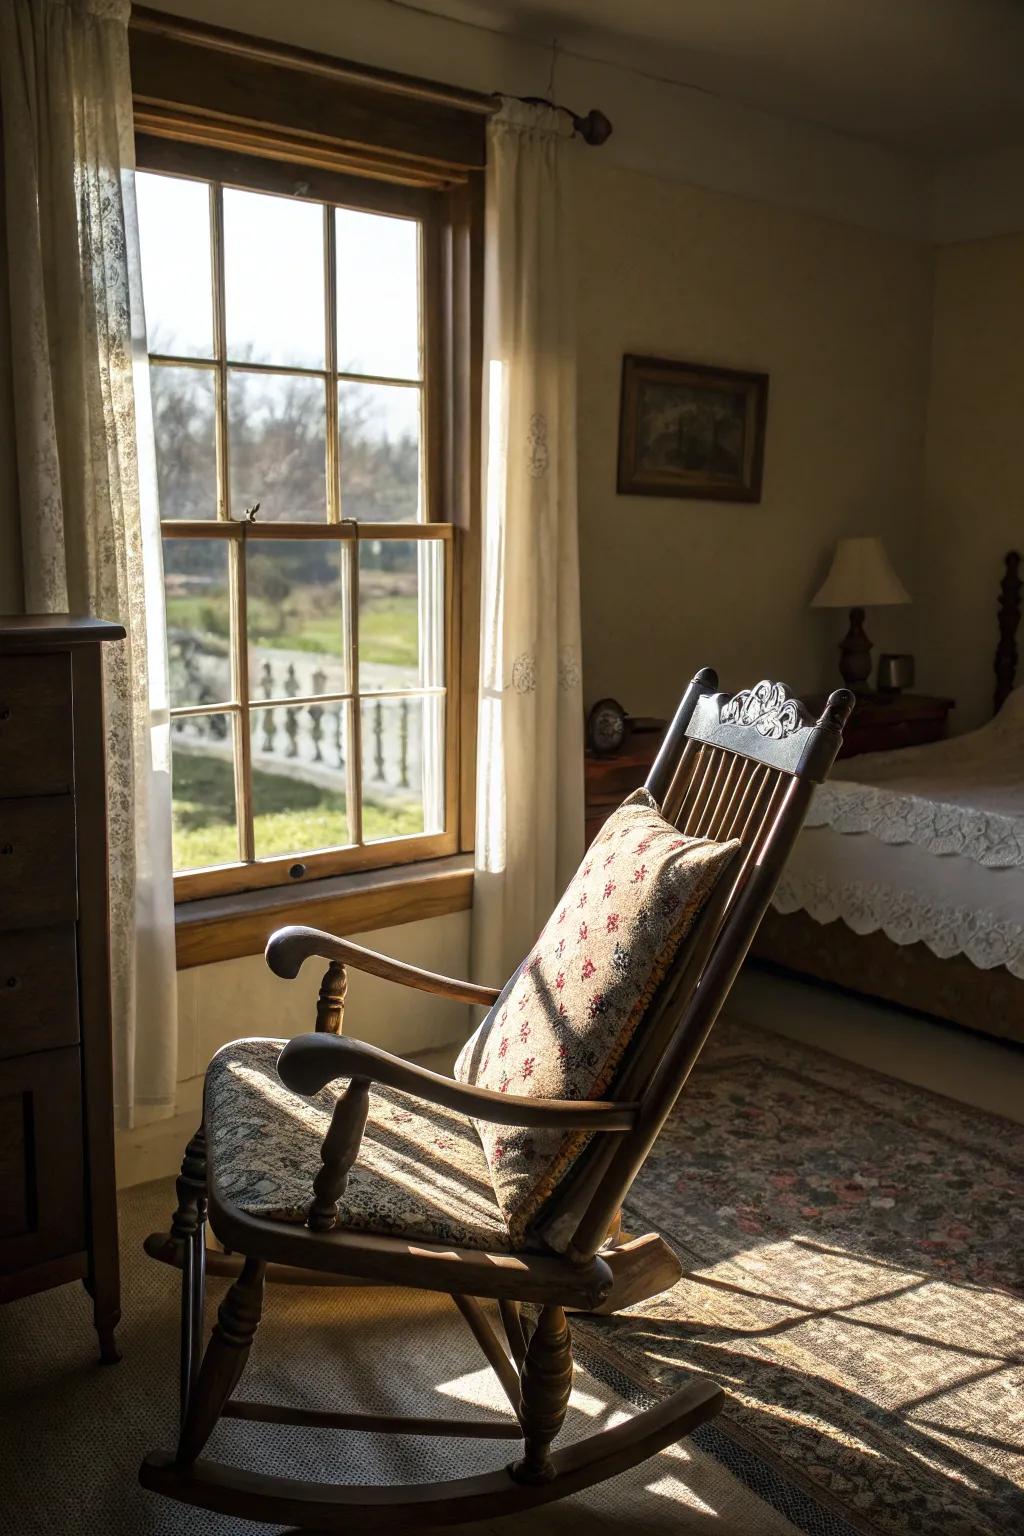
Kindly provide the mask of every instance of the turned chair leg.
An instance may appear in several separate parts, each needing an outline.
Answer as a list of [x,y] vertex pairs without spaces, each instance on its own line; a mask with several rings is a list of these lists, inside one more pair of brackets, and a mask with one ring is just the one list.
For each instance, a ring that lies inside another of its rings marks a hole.
[[523,1483],[536,1484],[550,1481],[556,1473],[549,1454],[551,1444],[562,1427],[568,1406],[573,1376],[573,1363],[570,1331],[561,1305],[544,1305],[528,1345],[520,1379],[520,1414],[524,1435],[524,1456],[509,1469],[514,1479]]
[[178,1464],[189,1466],[201,1453],[242,1373],[261,1317],[266,1263],[249,1255],[237,1280],[232,1284],[218,1310],[218,1316],[184,1418],[177,1453]]
[[315,1032],[339,1035],[343,1032],[345,1006],[348,987],[347,969],[342,961],[331,960],[324,975],[317,1003]]
[[188,1144],[176,1184],[178,1204],[171,1222],[171,1237],[182,1242],[180,1364],[180,1416],[183,1425],[201,1355],[205,1290],[205,1232],[207,1200],[205,1132],[202,1125]]

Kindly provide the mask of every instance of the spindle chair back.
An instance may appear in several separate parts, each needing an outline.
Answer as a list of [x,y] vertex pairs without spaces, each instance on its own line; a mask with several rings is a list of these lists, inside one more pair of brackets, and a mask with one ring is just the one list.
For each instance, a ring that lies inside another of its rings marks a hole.
[[561,1226],[570,1212],[580,1216],[570,1251],[582,1258],[600,1249],[634,1178],[677,1099],[741,967],[803,822],[815,786],[828,776],[855,700],[847,690],[834,691],[817,721],[781,683],[765,681],[732,697],[718,693],[716,673],[706,668],[695,676],[684,694],[645,785],[664,816],[685,835],[741,843],[733,870],[718,886],[678,954],[609,1097],[639,1104],[634,1127],[621,1138],[595,1138],[547,1219]]

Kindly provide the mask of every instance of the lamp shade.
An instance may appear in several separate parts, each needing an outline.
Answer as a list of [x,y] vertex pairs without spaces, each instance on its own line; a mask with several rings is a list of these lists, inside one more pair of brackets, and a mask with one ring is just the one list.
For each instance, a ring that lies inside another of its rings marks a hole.
[[880,538],[876,536],[860,536],[841,539],[837,545],[829,572],[824,583],[813,599],[811,606],[848,608],[910,603],[911,599],[893,568]]

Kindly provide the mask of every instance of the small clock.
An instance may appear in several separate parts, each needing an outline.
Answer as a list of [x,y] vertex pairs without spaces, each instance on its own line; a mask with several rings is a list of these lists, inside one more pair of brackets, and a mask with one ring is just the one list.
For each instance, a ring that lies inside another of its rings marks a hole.
[[589,713],[586,724],[587,745],[596,756],[608,756],[618,751],[624,743],[628,728],[626,712],[618,702],[610,697],[596,702]]

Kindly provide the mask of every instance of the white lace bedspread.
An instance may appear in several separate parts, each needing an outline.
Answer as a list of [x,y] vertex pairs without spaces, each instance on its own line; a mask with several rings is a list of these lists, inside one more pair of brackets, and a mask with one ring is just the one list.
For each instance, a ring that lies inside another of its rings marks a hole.
[[802,910],[822,924],[841,918],[855,933],[882,931],[897,944],[925,943],[939,958],[962,954],[982,970],[1002,966],[1024,980],[1024,687],[1011,694],[996,719],[974,733],[920,748],[861,756],[839,766],[842,773],[817,790],[807,821],[777,889],[773,904],[782,914]]
[[862,934],[879,930],[900,946],[922,941],[940,959],[963,953],[980,970],[1002,966],[1024,980],[1024,868],[991,869],[960,855],[937,858],[916,844],[886,845],[869,836],[850,837],[826,827],[802,831],[775,894],[773,906],[783,914],[803,910],[822,925],[840,919],[853,931]]
[[1016,689],[995,719],[975,732],[938,743],[902,751],[864,755],[839,766],[836,776],[817,790],[806,823],[807,827],[827,827],[844,834],[868,833],[884,844],[916,844],[935,856],[959,855],[992,869],[1024,867],[1024,688]]

